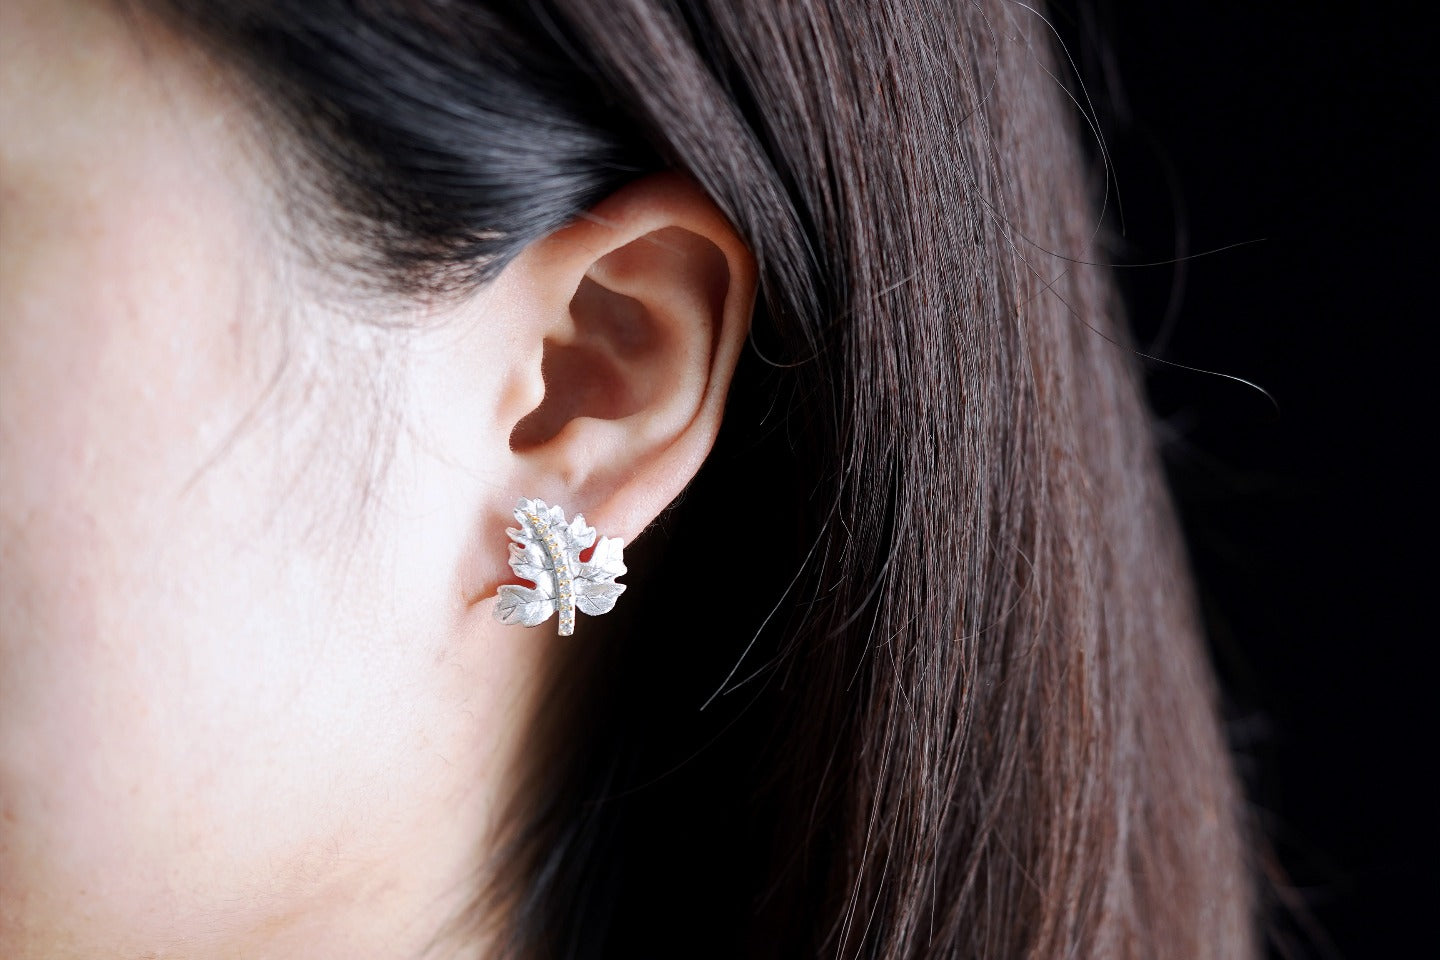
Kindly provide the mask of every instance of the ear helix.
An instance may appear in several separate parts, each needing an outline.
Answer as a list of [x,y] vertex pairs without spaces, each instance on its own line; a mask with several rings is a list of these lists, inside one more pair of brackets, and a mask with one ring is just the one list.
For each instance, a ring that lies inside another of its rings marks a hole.
[[[598,536],[579,513],[568,523],[560,506],[548,506],[543,500],[520,498],[513,513],[521,526],[507,529],[511,567],[519,577],[535,585],[531,587],[509,584],[499,586],[495,616],[502,623],[534,627],[558,612],[560,636],[573,634],[576,610],[595,617],[610,611],[626,586],[613,581],[628,571],[622,560],[623,540]],[[580,560],[580,553],[593,546],[589,560]]]

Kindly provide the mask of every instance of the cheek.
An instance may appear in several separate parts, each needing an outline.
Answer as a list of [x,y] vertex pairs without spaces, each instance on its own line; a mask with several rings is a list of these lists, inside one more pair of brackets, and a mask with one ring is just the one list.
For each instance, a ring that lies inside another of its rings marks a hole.
[[[228,810],[260,792],[237,776],[284,748],[281,736],[242,726],[239,705],[254,703],[257,689],[278,727],[278,691],[295,692],[309,650],[290,586],[270,572],[283,566],[240,505],[245,474],[235,464],[202,473],[213,418],[239,420],[226,388],[240,386],[197,340],[216,318],[174,298],[147,297],[143,288],[156,278],[143,270],[118,278],[106,271],[74,276],[53,267],[33,273],[22,304],[7,303],[1,460],[5,466],[0,523],[5,575],[0,586],[0,790],[8,826],[3,875],[56,898],[117,899],[116,909],[141,909],[168,873],[210,878],[242,840],[226,834]],[[304,563],[284,564],[296,582],[305,580]],[[185,327],[166,325],[166,316],[183,316]]]
[[[60,911],[81,900],[111,929],[171,925],[177,914],[247,916],[321,887],[363,857],[378,822],[430,772],[424,741],[451,742],[416,705],[445,703],[435,688],[451,671],[439,663],[445,626],[394,600],[406,592],[395,567],[422,569],[419,555],[378,559],[360,543],[342,567],[305,525],[355,481],[312,461],[334,406],[322,403],[312,417],[283,415],[304,401],[283,391],[272,407],[253,407],[265,384],[200,333],[225,329],[226,316],[203,303],[151,300],[110,285],[129,309],[119,317],[80,297],[48,299],[57,310],[37,356],[6,350],[0,543],[5,574],[0,580],[0,785],[5,843],[0,851],[0,900],[38,899]],[[126,324],[131,315],[153,318],[147,325]]]
[[246,226],[221,200],[172,178],[168,194],[131,187],[132,206],[54,207],[51,214],[6,206],[5,287],[0,295],[0,801],[0,903],[24,903],[25,916],[64,915],[82,901],[100,930],[173,927],[176,915],[261,914],[294,890],[319,888],[346,863],[363,863],[364,838],[408,780],[420,779],[417,743],[434,731],[413,705],[430,702],[437,656],[398,639],[444,633],[389,601],[372,599],[375,583],[395,583],[393,573],[361,547],[338,565],[315,521],[349,496],[362,471],[337,462],[325,436],[352,432],[339,404],[312,397],[314,379],[299,369],[272,380],[286,351],[235,263]]
[[[372,462],[373,410],[354,394],[374,345],[336,346],[344,328],[278,319],[266,228],[252,219],[257,191],[225,165],[237,152],[217,128],[216,109],[189,109],[183,83],[142,96],[109,79],[68,103],[19,102],[44,114],[4,126],[59,134],[0,141],[0,705],[0,944],[16,915],[45,935],[60,929],[104,950],[250,927],[407,861],[417,836],[449,825],[478,836],[482,804],[417,802],[464,789],[501,767],[500,735],[524,713],[522,683],[538,647],[508,642],[453,644],[467,594],[456,584],[479,494],[498,484],[484,463],[451,464],[453,450],[504,449],[505,435],[476,437],[466,417],[443,422],[400,454],[368,505],[374,524],[353,523]],[[438,411],[463,408],[484,372],[441,376],[426,368],[410,393]],[[99,45],[63,35],[54,56],[83,51],[86,70],[103,61]],[[112,96],[124,101],[101,117],[83,111]]]

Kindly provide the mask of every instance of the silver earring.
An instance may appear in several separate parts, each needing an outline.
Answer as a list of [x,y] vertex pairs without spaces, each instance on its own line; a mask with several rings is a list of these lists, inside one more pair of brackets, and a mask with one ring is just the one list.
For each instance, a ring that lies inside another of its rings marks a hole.
[[[594,617],[610,611],[626,586],[613,580],[627,571],[622,558],[623,540],[597,536],[579,513],[568,523],[560,506],[548,506],[543,500],[520,499],[513,513],[521,528],[508,528],[510,564],[517,576],[534,584],[534,588],[508,584],[500,586],[494,616],[503,623],[535,627],[555,613],[559,614],[559,635],[566,636],[573,634],[576,609]],[[593,545],[594,549],[588,561],[581,561],[580,553]]]

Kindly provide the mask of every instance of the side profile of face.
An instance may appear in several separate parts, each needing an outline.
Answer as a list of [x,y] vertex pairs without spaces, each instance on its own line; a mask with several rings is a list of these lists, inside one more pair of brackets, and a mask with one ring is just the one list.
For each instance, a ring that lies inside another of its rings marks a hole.
[[491,616],[496,586],[509,581],[504,530],[517,495],[540,496],[580,511],[604,534],[631,539],[685,486],[711,445],[754,295],[753,263],[705,197],[679,178],[654,177],[611,199],[604,213],[533,245],[472,297],[365,318],[330,295],[284,238],[276,170],[233,90],[198,49],[98,2],[20,0],[0,6],[0,954],[7,956],[417,956],[446,913],[467,899],[514,781],[544,664],[584,637],[502,626]]

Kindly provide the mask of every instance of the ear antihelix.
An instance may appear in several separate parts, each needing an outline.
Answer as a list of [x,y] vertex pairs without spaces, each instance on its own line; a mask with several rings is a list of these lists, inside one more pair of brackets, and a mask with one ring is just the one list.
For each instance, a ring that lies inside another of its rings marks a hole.
[[[623,540],[598,536],[579,513],[569,522],[561,508],[537,499],[520,498],[513,513],[520,527],[506,529],[511,541],[509,563],[517,576],[534,584],[530,587],[508,584],[499,587],[494,617],[502,623],[531,627],[540,625],[558,613],[560,636],[572,635],[577,611],[594,617],[610,611],[626,587],[614,580],[627,572],[622,556]],[[593,547],[587,560],[581,560],[581,553]]]

